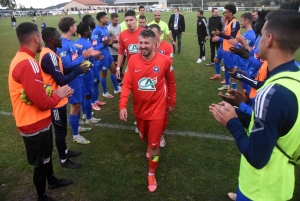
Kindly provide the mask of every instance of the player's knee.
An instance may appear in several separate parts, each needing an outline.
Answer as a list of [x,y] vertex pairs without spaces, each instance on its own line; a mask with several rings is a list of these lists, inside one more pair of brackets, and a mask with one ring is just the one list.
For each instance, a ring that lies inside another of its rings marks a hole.
[[214,63],[219,63],[221,61],[217,58],[214,58]]

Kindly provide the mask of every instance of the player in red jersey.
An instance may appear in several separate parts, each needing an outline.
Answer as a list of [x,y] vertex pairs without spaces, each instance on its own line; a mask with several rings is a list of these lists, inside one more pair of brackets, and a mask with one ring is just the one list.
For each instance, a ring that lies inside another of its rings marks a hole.
[[138,27],[136,24],[137,21],[135,12],[132,10],[130,10],[125,13],[125,21],[128,29],[122,32],[121,33],[119,37],[119,44],[118,57],[117,66],[116,71],[117,69],[116,75],[119,80],[120,78],[120,67],[123,64],[124,52],[126,49],[127,55],[127,61],[129,61],[130,57],[135,54],[139,52],[138,45],[138,39],[140,32],[145,29],[144,28]]
[[140,53],[133,55],[128,64],[125,74],[119,106],[120,112],[120,119],[127,122],[127,111],[126,107],[130,93],[132,92],[134,111],[136,117],[140,138],[148,142],[147,158],[150,154],[149,161],[148,186],[149,191],[152,192],[156,191],[157,185],[155,175],[155,171],[158,165],[159,157],[159,145],[164,123],[165,115],[166,113],[170,113],[175,109],[176,97],[176,87],[173,67],[169,58],[163,54],[157,53],[154,51],[156,47],[155,35],[152,30],[142,30],[139,36],[139,49]]
[[[169,57],[170,61],[173,62],[173,49],[172,45],[165,41],[161,39],[160,38],[162,33],[161,30],[160,26],[156,24],[151,24],[148,28],[153,31],[155,35],[155,39],[157,44],[157,47],[155,51],[165,55]],[[164,124],[161,138],[160,143],[160,147],[164,147],[166,146],[166,142],[164,133],[167,127],[168,123],[168,114],[165,114]]]

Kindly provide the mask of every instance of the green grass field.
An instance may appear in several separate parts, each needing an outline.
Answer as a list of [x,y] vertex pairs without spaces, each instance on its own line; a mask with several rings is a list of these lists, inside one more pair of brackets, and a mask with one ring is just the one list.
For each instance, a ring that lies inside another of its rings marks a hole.
[[[113,99],[105,100],[107,104],[101,111],[95,111],[95,117],[102,119],[102,124],[92,126],[92,131],[83,135],[91,141],[91,145],[77,145],[72,142],[70,128],[67,140],[70,149],[83,151],[83,154],[73,160],[82,164],[81,168],[74,170],[64,169],[60,167],[58,155],[55,147],[53,153],[54,170],[57,176],[71,178],[75,182],[70,186],[54,190],[48,190],[48,194],[58,200],[69,201],[78,200],[133,200],[180,200],[229,200],[227,192],[236,190],[238,182],[239,161],[240,157],[236,145],[228,131],[219,125],[209,113],[208,106],[219,101],[217,88],[222,85],[217,81],[210,81],[209,77],[214,73],[214,68],[205,66],[206,62],[199,64],[195,64],[199,54],[199,46],[195,36],[196,24],[196,12],[185,12],[186,24],[186,31],[182,39],[182,55],[174,55],[174,65],[177,83],[177,103],[175,111],[170,117],[168,130],[170,134],[166,136],[167,146],[161,150],[161,158],[157,172],[158,190],[154,193],[149,193],[147,187],[147,180],[148,162],[145,156],[147,145],[140,140],[138,135],[134,133],[133,127],[134,117],[130,115],[128,123],[120,122],[118,115],[118,95]],[[0,132],[1,136],[0,145],[0,200],[36,200],[36,194],[32,180],[32,168],[27,162],[23,140],[17,130],[13,117],[5,113],[12,111],[8,91],[7,80],[9,65],[19,47],[15,33],[10,24],[10,19],[0,19],[0,48],[1,65],[0,70],[0,115],[1,121]],[[295,191],[293,200],[300,200],[300,174],[298,166],[295,171],[296,177]],[[48,27],[50,26],[57,27],[60,16],[43,17]],[[17,24],[32,20],[32,18],[17,18]],[[167,22],[171,13],[162,13],[162,19]],[[206,43],[206,57],[210,59],[209,50],[209,44]],[[146,13],[148,19],[153,19],[153,13]],[[111,82],[108,81],[109,92],[113,90]],[[213,134],[211,139],[201,134]],[[124,13],[120,13],[120,20],[123,20]],[[40,17],[36,21],[40,28]],[[210,17],[210,12],[206,12],[206,17]],[[300,60],[299,50],[296,59]],[[79,21],[78,16],[74,15],[75,19]],[[128,111],[132,110],[131,104]],[[235,16],[240,16],[240,12]]]

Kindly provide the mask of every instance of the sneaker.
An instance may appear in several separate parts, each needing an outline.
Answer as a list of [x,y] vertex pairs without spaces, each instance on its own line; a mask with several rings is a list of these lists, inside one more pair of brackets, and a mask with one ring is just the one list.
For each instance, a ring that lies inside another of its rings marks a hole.
[[83,153],[80,151],[76,151],[68,150],[67,157],[68,158],[75,157],[80,155]]
[[98,100],[94,103],[100,106],[106,105],[106,102],[103,102]]
[[221,77],[222,76],[216,74],[214,75],[209,79],[211,80],[220,79]]
[[81,167],[81,165],[72,161],[69,159],[68,159],[63,163],[61,163],[61,166],[67,168],[71,169],[75,169]]
[[160,147],[165,147],[166,146],[166,142],[164,136],[165,135],[162,135],[160,141]]
[[224,84],[226,83],[226,82],[225,78],[224,80],[223,80],[219,83]]
[[[82,114],[82,119],[86,120],[84,119],[86,119],[86,114]],[[92,117],[94,114],[94,112],[92,112]]]
[[229,191],[228,196],[231,200],[236,201],[237,194],[232,192],[230,192]]
[[123,89],[119,86],[118,85],[118,90],[116,90],[118,91],[114,90],[114,94],[120,94],[122,90]]
[[102,109],[98,106],[98,105],[94,103],[93,105],[92,103],[92,109],[98,111]]
[[222,71],[225,71],[225,67],[223,65],[221,68]]
[[148,175],[148,188],[150,192],[154,192],[156,190],[157,186],[155,175]]
[[213,66],[215,64],[212,62],[208,62],[210,63],[206,64],[206,66]]
[[201,63],[203,61],[199,58],[196,63]]
[[219,90],[229,90],[230,89],[229,85],[224,85],[221,87],[217,89]]
[[57,182],[52,185],[49,184],[48,187],[50,189],[54,189],[60,187],[69,185],[73,183],[74,182],[70,179],[58,179]]
[[105,92],[107,93],[103,94],[104,97],[109,98],[113,98],[115,96],[112,96],[109,92]]
[[137,133],[139,133],[137,126],[135,129],[135,133],[139,134]]
[[204,55],[201,59],[203,60],[201,61],[205,61],[206,59],[206,57]]
[[79,133],[83,133],[86,132],[91,131],[91,128],[87,128],[79,126],[78,131]]
[[148,147],[146,153],[146,158],[149,159],[150,155],[150,147]]
[[79,135],[78,137],[74,138],[73,137],[73,142],[80,144],[90,144],[90,141],[86,139],[82,136]]
[[86,120],[86,124],[88,124],[97,123],[101,121],[101,119],[99,119],[92,117],[92,118],[88,120],[87,118]]

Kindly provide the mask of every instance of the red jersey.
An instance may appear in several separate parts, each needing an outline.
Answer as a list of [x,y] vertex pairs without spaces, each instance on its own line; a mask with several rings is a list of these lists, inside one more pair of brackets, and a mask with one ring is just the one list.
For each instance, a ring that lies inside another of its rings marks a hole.
[[119,103],[119,110],[126,108],[127,103],[130,92],[132,92],[134,111],[134,115],[144,120],[148,120],[163,119],[165,116],[166,107],[171,106],[175,106],[176,100],[176,86],[175,82],[174,71],[170,59],[166,56],[158,53],[157,52],[152,60],[148,61],[145,60],[140,53],[132,56],[132,60],[129,60],[127,68],[125,71],[125,75],[122,88],[121,97]]
[[171,62],[173,61],[173,49],[172,45],[167,42],[163,40],[162,41],[158,50],[157,51],[157,52],[161,52],[160,53],[165,55],[170,58]]
[[120,33],[119,40],[119,48],[118,53],[122,55],[124,54],[124,50],[126,49],[127,57],[127,61],[129,61],[130,57],[135,54],[139,52],[138,42],[138,38],[140,34],[141,31],[145,29],[144,28],[138,27],[138,28],[136,31],[132,32],[131,33],[128,29]]

